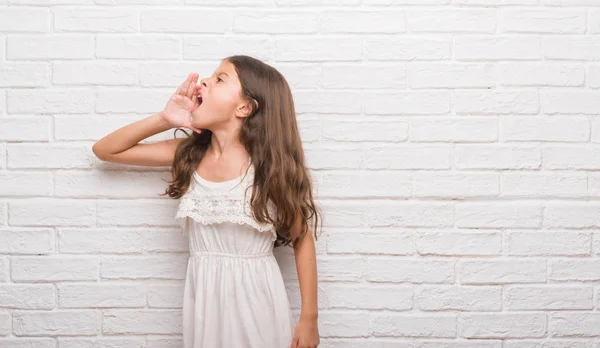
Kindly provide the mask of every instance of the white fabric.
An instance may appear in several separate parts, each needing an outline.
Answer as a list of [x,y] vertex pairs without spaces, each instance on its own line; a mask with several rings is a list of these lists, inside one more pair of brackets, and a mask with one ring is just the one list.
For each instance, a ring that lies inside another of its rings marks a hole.
[[246,176],[224,182],[213,182],[205,180],[195,172],[189,190],[181,199],[176,218],[181,219],[185,230],[188,234],[190,249],[183,299],[183,348],[273,348],[289,347],[292,338],[294,322],[280,269],[273,254],[273,245],[276,235],[272,225],[259,223],[251,217],[249,208],[250,188],[244,197],[244,189],[253,183],[253,165]]

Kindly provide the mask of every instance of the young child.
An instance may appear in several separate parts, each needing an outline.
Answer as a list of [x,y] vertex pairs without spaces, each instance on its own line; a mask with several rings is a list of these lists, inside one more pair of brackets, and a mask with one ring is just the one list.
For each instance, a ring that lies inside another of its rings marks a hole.
[[[249,348],[316,347],[319,343],[317,320],[317,273],[314,241],[309,226],[313,228],[315,239],[320,214],[313,200],[311,180],[307,169],[297,124],[291,90],[284,77],[274,68],[254,58],[240,55],[225,58],[211,77],[202,79],[198,85],[198,73],[191,74],[170,98],[163,111],[114,131],[94,144],[93,151],[100,160],[133,165],[171,166],[172,180],[165,193],[180,201],[176,217],[188,233],[190,249],[183,299],[183,343],[185,348]],[[299,321],[294,323],[281,272],[273,254],[273,247],[292,245],[295,254],[301,297],[301,311]],[[139,143],[142,139],[178,126],[194,130],[187,138],[176,138],[150,144]]]

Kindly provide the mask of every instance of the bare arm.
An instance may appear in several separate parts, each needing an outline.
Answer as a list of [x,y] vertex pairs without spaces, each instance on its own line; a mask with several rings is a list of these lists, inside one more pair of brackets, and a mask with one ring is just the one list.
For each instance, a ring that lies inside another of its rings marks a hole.
[[187,127],[199,133],[202,131],[192,126],[190,120],[190,112],[199,104],[196,94],[199,86],[195,85],[199,76],[195,73],[188,75],[187,79],[177,89],[167,103],[163,111],[123,127],[105,136],[93,145],[92,150],[99,159],[110,162],[143,166],[171,166],[178,145],[183,139],[179,138],[171,139],[151,144],[139,144],[141,140],[175,127]]
[[176,148],[182,139],[180,138],[171,139],[151,144],[140,144],[139,142],[151,136],[162,132],[172,128],[158,113],[149,117],[135,122],[121,128],[105,136],[94,144],[92,148],[95,155],[101,160],[111,162],[143,166],[170,166],[173,160]]
[[[314,240],[309,229],[302,239],[298,240],[294,247],[295,258],[300,288],[301,298],[301,311],[299,320],[291,347],[308,347],[310,348],[317,347],[320,341],[318,330],[318,296],[316,254]],[[300,216],[297,221],[295,229],[299,230],[300,220]]]

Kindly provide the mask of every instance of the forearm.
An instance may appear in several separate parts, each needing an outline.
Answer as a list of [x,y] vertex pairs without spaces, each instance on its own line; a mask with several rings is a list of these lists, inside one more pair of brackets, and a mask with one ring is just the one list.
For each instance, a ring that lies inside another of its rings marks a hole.
[[316,255],[314,241],[309,230],[301,241],[300,240],[294,250],[301,295],[301,319],[305,319],[316,320],[318,316],[318,279],[317,274]]
[[128,149],[139,143],[140,141],[149,137],[167,130],[172,127],[166,123],[160,115],[160,113],[156,113],[151,116],[142,119],[118,129],[98,140],[92,147],[94,153],[99,157],[119,153]]

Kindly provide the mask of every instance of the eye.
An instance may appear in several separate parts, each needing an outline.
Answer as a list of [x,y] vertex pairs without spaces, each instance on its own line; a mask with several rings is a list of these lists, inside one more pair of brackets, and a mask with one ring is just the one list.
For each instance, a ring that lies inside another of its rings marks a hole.
[[217,78],[217,82],[222,81],[224,81],[218,77]]

